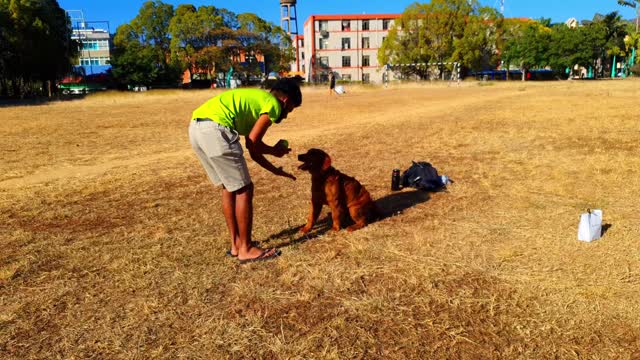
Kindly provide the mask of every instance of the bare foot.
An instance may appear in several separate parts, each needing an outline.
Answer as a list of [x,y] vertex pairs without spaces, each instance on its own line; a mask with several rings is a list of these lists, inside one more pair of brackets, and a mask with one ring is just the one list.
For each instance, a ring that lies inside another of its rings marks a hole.
[[274,256],[278,251],[278,250],[274,248],[266,250],[256,247],[252,247],[245,253],[238,252],[238,260],[242,261],[246,261],[261,258],[269,258]]
[[263,250],[260,256],[251,259],[239,260],[240,264],[252,263],[253,262],[272,260],[275,259],[281,255],[281,251],[278,249],[269,249],[267,250]]

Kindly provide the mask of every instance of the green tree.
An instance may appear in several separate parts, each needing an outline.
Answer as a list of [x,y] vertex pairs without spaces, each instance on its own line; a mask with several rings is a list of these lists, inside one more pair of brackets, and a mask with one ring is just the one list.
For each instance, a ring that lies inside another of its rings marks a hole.
[[454,39],[454,52],[452,58],[466,67],[472,70],[477,71],[485,69],[493,69],[498,62],[499,55],[498,51],[500,44],[500,35],[503,31],[504,19],[496,9],[488,7],[481,7],[478,16],[469,16],[462,38]]
[[114,40],[114,52],[111,60],[112,68],[112,73],[117,82],[123,85],[150,85],[156,83],[159,78],[160,73],[159,66],[155,66],[158,56],[157,51],[151,46],[142,44],[139,40],[139,36],[132,26],[128,24],[124,24],[118,27]]
[[[191,5],[181,5],[177,10],[170,26],[172,54],[183,64],[184,68],[206,70],[211,77],[217,72],[226,72],[233,66],[237,71],[249,74],[258,75],[263,70],[258,66],[257,57],[261,54],[265,60],[265,71],[282,71],[293,57],[290,37],[280,28],[251,13],[246,13],[237,15],[225,9],[219,9],[212,6],[202,6],[197,9]],[[243,53],[247,61],[241,66],[238,61]]]
[[525,81],[527,71],[534,68],[543,68],[549,64],[549,60],[548,56],[549,52],[551,37],[551,29],[538,22],[533,22],[523,26],[513,37],[508,40],[505,46],[502,57],[507,64],[518,64],[522,72],[522,80]]
[[[114,39],[115,48],[112,63],[114,76],[123,84],[137,83],[146,84],[174,82],[182,71],[189,69],[191,74],[205,70],[211,78],[218,72],[226,72],[233,66],[247,73],[259,73],[260,69],[255,59],[258,54],[264,56],[268,69],[277,70],[284,69],[284,64],[292,59],[291,41],[282,29],[250,13],[237,15],[226,9],[209,6],[196,7],[190,4],[179,5],[174,11],[173,7],[158,0],[146,2],[132,23],[119,26]],[[248,62],[243,66],[239,66],[240,54],[247,55]]]
[[625,37],[627,33],[622,17],[616,12],[612,12],[605,15],[601,22],[604,27],[605,31],[606,47],[609,55],[620,55],[623,47]]
[[[394,21],[394,25],[389,31],[388,37],[383,43],[378,53],[378,59],[381,64],[422,63],[437,63],[450,62],[467,57],[474,58],[472,54],[457,52],[455,46],[457,41],[465,36],[465,30],[469,17],[479,15],[479,3],[475,0],[433,0],[427,4],[415,3],[406,8],[400,17]],[[407,67],[402,70],[405,75],[416,75],[423,78],[428,76],[428,68],[415,68]],[[471,43],[470,38],[463,45]]]
[[[608,64],[607,72],[615,67],[614,58],[617,57],[626,55],[626,47],[624,41],[627,34],[626,25],[619,14],[616,12],[612,12],[603,16],[597,16],[592,23],[591,26],[596,28],[600,35],[602,41],[598,43],[599,47],[599,52],[595,58],[598,58],[601,64]],[[604,69],[604,66],[599,66],[603,69]],[[603,76],[607,74],[600,74]]]
[[237,26],[236,15],[224,9],[219,9],[213,6],[202,6],[197,9],[192,5],[187,4],[178,6],[175,16],[170,20],[169,31],[171,38],[171,50],[173,58],[180,62],[182,68],[191,70],[192,75],[194,65],[199,69],[205,69],[212,75],[218,66],[218,70],[227,71],[231,65],[230,51],[220,48],[224,41],[234,38],[232,28]]
[[145,2],[134,19],[130,23],[119,26],[114,37],[114,50],[111,62],[113,76],[120,84],[161,85],[177,84],[181,71],[179,64],[172,59],[171,52],[169,30],[169,24],[174,15],[173,5],[165,4],[158,0]]
[[601,73],[601,62],[598,60],[603,50],[605,42],[605,33],[604,28],[601,24],[593,23],[588,25],[575,28],[571,28],[563,24],[553,25],[551,36],[551,45],[549,51],[549,64],[558,76],[566,77],[568,74],[563,70],[568,69],[572,69],[577,65],[587,68],[592,65],[596,70],[596,74]]
[[[624,40],[625,48],[627,55],[631,53],[632,53],[632,51],[639,48],[640,46],[640,33],[631,33],[626,36],[625,36]],[[635,63],[639,63],[637,54],[636,53],[635,62]]]
[[31,1],[27,0],[0,0],[0,79],[0,92],[3,96],[52,95],[52,85],[71,70],[71,63],[77,52],[77,44],[71,40],[71,26],[65,12],[58,4],[56,0]]
[[[256,55],[260,54],[264,57],[265,67],[265,72],[268,73],[272,71],[277,72],[287,71],[291,62],[295,57],[292,46],[292,40],[289,36],[282,28],[264,20],[252,13],[245,13],[238,15],[239,28],[236,33],[239,43],[246,52],[250,55]],[[256,67],[250,63],[251,71],[255,74]]]
[[8,97],[9,93],[9,82],[11,75],[11,68],[15,61],[16,56],[14,47],[11,40],[16,36],[13,32],[13,26],[11,26],[11,15],[9,12],[7,1],[0,1],[0,92],[0,97]]

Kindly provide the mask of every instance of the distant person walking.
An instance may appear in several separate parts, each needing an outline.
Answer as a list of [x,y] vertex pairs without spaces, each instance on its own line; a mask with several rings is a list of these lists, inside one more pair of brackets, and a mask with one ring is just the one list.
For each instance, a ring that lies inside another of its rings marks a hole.
[[262,139],[271,125],[280,123],[292,111],[302,103],[302,95],[297,82],[292,79],[281,79],[274,84],[269,92],[264,90],[243,88],[226,91],[207,101],[193,112],[189,130],[189,136],[192,147],[213,184],[222,186],[222,201],[223,213],[230,233],[231,247],[227,254],[237,258],[242,263],[276,258],[281,252],[275,249],[264,250],[252,244],[253,207],[252,203],[254,186],[250,177],[240,141],[240,136],[244,136],[246,147],[252,159],[265,169],[274,174],[296,180],[295,176],[272,164],[264,155],[281,157],[292,151],[285,142],[280,141],[274,146],[266,145]]
[[335,76],[333,72],[330,72],[329,79],[329,94],[331,95],[334,93],[335,89]]

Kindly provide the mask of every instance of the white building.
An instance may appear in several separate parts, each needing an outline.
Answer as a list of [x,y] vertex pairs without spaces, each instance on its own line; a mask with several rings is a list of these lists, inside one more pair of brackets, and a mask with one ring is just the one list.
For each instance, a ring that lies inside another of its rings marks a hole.
[[78,42],[79,46],[79,56],[76,64],[73,64],[77,67],[82,67],[87,75],[91,74],[102,73],[111,68],[110,62],[111,50],[111,37],[108,30],[91,27],[85,23],[81,23],[79,27],[73,27],[72,38]]
[[383,83],[383,64],[378,64],[377,54],[394,20],[400,17],[400,14],[378,14],[374,15],[312,15],[304,24],[304,35],[295,38],[296,50],[296,62],[291,70],[295,72],[303,73],[307,82],[326,82],[331,71],[336,74],[338,80],[356,81],[366,83]]

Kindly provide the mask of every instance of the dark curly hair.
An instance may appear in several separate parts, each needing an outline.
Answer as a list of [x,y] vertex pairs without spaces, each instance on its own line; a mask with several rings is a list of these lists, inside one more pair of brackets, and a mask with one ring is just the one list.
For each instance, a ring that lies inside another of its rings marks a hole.
[[297,107],[301,105],[302,101],[302,96],[299,84],[295,79],[291,78],[281,78],[274,83],[270,90],[272,92],[276,91],[280,92],[288,97],[291,102]]

